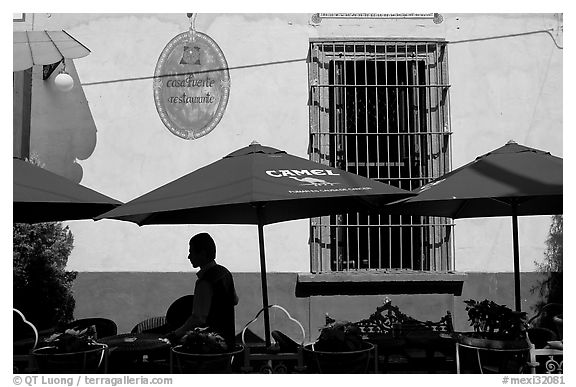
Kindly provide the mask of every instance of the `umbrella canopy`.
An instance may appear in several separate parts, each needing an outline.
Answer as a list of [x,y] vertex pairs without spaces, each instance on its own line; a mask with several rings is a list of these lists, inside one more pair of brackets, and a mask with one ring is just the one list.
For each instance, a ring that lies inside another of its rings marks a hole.
[[553,156],[548,152],[527,147],[511,141],[502,147],[478,157],[473,161],[438,178],[415,191],[418,195],[395,204],[386,205],[387,211],[394,213],[448,217],[456,219],[465,218],[511,216],[513,224],[515,275],[515,299],[516,309],[520,310],[519,256],[518,240],[517,216],[538,215],[554,215],[563,213],[563,159]]
[[25,70],[35,65],[48,65],[59,62],[64,59],[72,59],[84,57],[91,51],[66,32],[62,31],[13,31],[13,71],[20,71]]
[[236,151],[218,161],[182,177],[96,218],[111,218],[130,221],[139,224],[269,224],[285,221],[330,214],[373,209],[386,203],[413,195],[407,191],[357,175],[291,155],[283,151],[253,143],[249,146]]
[[56,221],[84,219],[90,219],[123,203],[46,170],[14,157],[13,162],[13,223],[30,223]]
[[266,343],[270,346],[270,340],[263,229],[263,225],[284,221],[338,213],[365,211],[382,207],[386,203],[413,195],[409,192],[389,185],[291,155],[281,150],[253,143],[247,147],[240,149],[217,161],[180,178],[96,218],[97,219],[109,218],[134,222],[140,225],[153,224],[258,224],[260,251],[260,257]]

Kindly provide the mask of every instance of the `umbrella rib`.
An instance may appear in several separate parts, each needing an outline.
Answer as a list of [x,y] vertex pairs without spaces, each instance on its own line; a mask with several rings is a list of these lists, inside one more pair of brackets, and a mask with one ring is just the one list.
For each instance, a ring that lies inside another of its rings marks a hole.
[[46,32],[45,32],[51,42],[58,52],[62,58],[61,61],[64,61],[65,59],[64,55],[63,54],[56,43],[52,38],[48,32],[47,30]]
[[66,34],[69,38],[73,40],[84,48],[90,53],[91,53],[91,50],[83,44],[70,35],[67,31],[63,30],[61,31]]
[[454,214],[454,218],[458,218],[461,212],[466,206],[468,204],[468,200],[463,200],[461,204],[455,212]]
[[35,62],[34,60],[34,56],[32,48],[30,42],[28,31],[25,31],[25,34],[27,43],[30,53],[32,61],[33,66]]
[[528,200],[528,198],[525,198],[523,201],[521,198],[517,197],[512,197],[507,200],[503,198],[490,198],[490,199],[507,205],[511,207],[515,204],[519,205],[518,206],[522,204],[522,202]]

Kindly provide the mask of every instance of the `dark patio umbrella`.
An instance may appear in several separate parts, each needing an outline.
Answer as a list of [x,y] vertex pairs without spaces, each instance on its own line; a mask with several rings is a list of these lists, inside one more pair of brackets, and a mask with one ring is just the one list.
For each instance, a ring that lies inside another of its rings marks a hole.
[[474,161],[440,177],[415,191],[417,196],[385,206],[392,213],[460,218],[512,216],[514,256],[515,290],[515,309],[521,311],[520,298],[519,253],[517,216],[536,215],[554,215],[563,213],[563,160],[547,152],[520,145],[511,141],[502,147],[478,157]]
[[258,227],[266,344],[270,346],[270,336],[263,228],[265,224],[337,213],[353,212],[381,207],[386,203],[410,196],[410,192],[337,169],[288,154],[280,150],[253,143],[250,146],[240,149],[217,161],[180,178],[96,218],[100,219],[107,218],[131,221],[140,225],[151,224],[254,224]]
[[70,220],[85,219],[90,219],[123,203],[90,189],[51,172],[14,157],[13,162],[13,223],[31,223]]

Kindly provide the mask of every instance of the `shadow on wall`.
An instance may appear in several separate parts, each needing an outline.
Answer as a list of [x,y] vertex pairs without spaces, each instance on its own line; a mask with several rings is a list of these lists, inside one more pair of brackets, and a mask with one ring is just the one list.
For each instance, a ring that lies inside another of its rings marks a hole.
[[77,183],[81,182],[83,175],[83,170],[76,160],[84,160],[91,156],[96,146],[97,136],[97,129],[76,69],[72,60],[66,60],[66,71],[73,77],[74,85],[70,91],[65,92],[58,89],[54,83],[54,79],[61,69],[61,64],[46,81],[42,79],[42,66],[35,66],[33,76],[31,111],[30,148],[31,154],[35,154],[45,165],[46,169],[63,176]]
[[[482,300],[488,298],[500,304],[513,305],[514,273],[468,273],[460,296],[445,294],[344,295],[296,297],[297,273],[271,273],[268,277],[269,287],[269,303],[283,306],[304,326],[308,341],[316,337],[327,312],[339,319],[359,320],[365,318],[379,306],[387,296],[406,313],[422,321],[438,321],[448,310],[453,309],[454,326],[457,331],[470,331],[464,301],[469,299]],[[192,273],[128,272],[80,272],[73,286],[76,307],[74,313],[74,318],[95,317],[106,317],[116,322],[120,333],[128,332],[139,322],[149,317],[164,315],[169,305],[181,295],[193,293],[195,277]],[[253,319],[262,306],[260,277],[258,273],[233,273],[236,287],[240,302],[236,310],[236,333],[240,332],[246,323]],[[540,299],[529,290],[543,277],[543,273],[522,273],[523,309],[531,316],[531,307]],[[271,326],[292,337],[298,337],[298,329],[281,313],[273,313],[271,317]],[[263,337],[263,325],[261,318],[249,327],[258,336]]]

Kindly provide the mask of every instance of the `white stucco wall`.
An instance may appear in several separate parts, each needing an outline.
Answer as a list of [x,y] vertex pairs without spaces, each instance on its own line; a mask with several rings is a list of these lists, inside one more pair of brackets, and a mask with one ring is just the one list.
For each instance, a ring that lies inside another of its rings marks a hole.
[[[455,15],[444,18],[448,27],[447,40],[452,42],[449,49],[451,119],[453,133],[453,167],[456,168],[467,163],[477,156],[493,150],[512,139],[521,144],[551,152],[554,156],[563,157],[562,124],[562,50],[556,46],[562,44],[561,35],[543,33],[458,43],[458,41],[503,35],[514,35],[524,32],[545,30],[558,26],[554,15],[504,15]],[[464,271],[513,271],[512,250],[512,227],[510,218],[485,218],[456,221],[456,269]],[[519,238],[521,262],[521,270],[534,271],[534,260],[542,261],[550,220],[548,216],[519,218]]]
[[[62,110],[67,120],[89,130],[91,121],[97,131],[93,153],[76,158],[83,171],[81,183],[123,201],[127,201],[209,163],[254,140],[307,158],[308,134],[308,81],[306,58],[310,38],[331,36],[414,37],[444,38],[449,41],[448,58],[454,169],[479,155],[504,145],[509,139],[562,156],[562,63],[562,35],[542,33],[479,40],[475,39],[557,28],[560,20],[553,14],[514,15],[445,14],[443,23],[435,24],[430,20],[325,20],[318,26],[309,25],[310,14],[198,14],[196,28],[216,41],[224,53],[230,69],[231,91],[227,109],[218,126],[207,136],[193,141],[182,140],[168,131],[158,117],[152,96],[152,77],[160,52],[172,38],[190,27],[186,15],[146,14],[114,15],[36,14],[34,29],[64,29],[93,51],[90,55],[74,62],[91,114],[72,115]],[[188,271],[187,242],[191,234],[203,230],[211,232],[217,241],[219,260],[233,271],[259,271],[257,231],[255,226],[137,226],[123,221],[69,221],[75,240],[75,247],[69,262],[70,269],[84,271]],[[463,271],[512,271],[511,221],[507,217],[456,221],[456,269]],[[309,271],[308,219],[265,227],[268,271]],[[520,219],[521,270],[534,270],[533,261],[542,259],[550,217],[528,217]],[[50,125],[36,121],[33,128],[31,149],[50,161],[62,154],[47,135],[34,134]],[[86,147],[87,137],[83,141],[70,143],[70,148]],[[274,63],[295,59],[303,59],[292,63]],[[44,103],[53,105],[53,99],[45,98]],[[55,172],[63,173],[64,167],[55,167]]]

